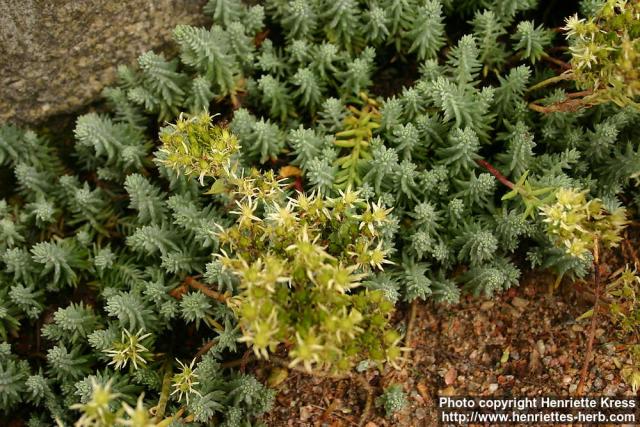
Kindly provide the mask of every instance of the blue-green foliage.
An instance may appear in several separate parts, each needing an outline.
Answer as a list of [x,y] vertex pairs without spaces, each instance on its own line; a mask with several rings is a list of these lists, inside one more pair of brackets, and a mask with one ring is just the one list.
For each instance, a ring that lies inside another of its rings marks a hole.
[[[70,426],[76,417],[69,405],[90,400],[92,378],[105,385],[110,379],[114,390],[123,395],[119,399],[133,405],[142,391],[148,399],[157,399],[162,386],[162,377],[176,359],[166,353],[166,336],[189,327],[197,334],[193,355],[206,335],[219,340],[209,358],[220,358],[223,351],[240,351],[236,343],[239,333],[229,308],[196,289],[180,294],[171,294],[186,278],[206,272],[213,289],[232,292],[235,281],[224,269],[207,266],[218,243],[217,232],[230,221],[215,204],[211,204],[184,179],[159,170],[166,180],[153,177],[156,168],[149,158],[151,147],[142,128],[144,113],[112,90],[109,99],[134,110],[117,109],[113,116],[90,113],[78,118],[75,127],[75,154],[79,167],[72,176],[49,141],[13,127],[0,128],[2,163],[15,171],[17,185],[11,201],[0,200],[0,345],[0,411],[5,415],[19,408],[43,408],[39,421],[50,426],[58,421]],[[268,409],[273,395],[261,385],[252,392],[254,401],[242,402],[226,397],[217,416],[221,420],[246,422]],[[150,333],[144,340],[148,355],[143,366],[118,369],[109,353],[125,334]],[[8,341],[37,339],[42,342],[42,357],[31,364],[10,352]],[[230,392],[255,378],[226,375],[220,368],[216,373],[218,381],[207,385],[206,393]],[[168,411],[176,411],[179,404],[172,397]],[[182,332],[175,336],[177,348],[184,337]],[[167,189],[182,189],[168,195]],[[111,171],[102,179],[103,170]]]
[[[188,284],[195,281],[224,295],[238,292],[238,281],[212,254],[218,249],[218,232],[233,221],[227,195],[202,195],[197,182],[163,166],[163,152],[152,153],[155,137],[148,127],[155,121],[163,123],[184,112],[221,113],[241,143],[240,166],[278,169],[288,164],[301,168],[298,189],[334,197],[339,192],[342,148],[335,144],[337,134],[348,128],[345,120],[364,108],[361,92],[367,92],[375,127],[356,168],[361,198],[394,209],[383,239],[394,265],[385,266],[385,272],[365,279],[366,288],[379,289],[393,302],[432,299],[439,303],[457,303],[462,292],[490,296],[517,285],[521,273],[512,259],[516,252],[526,253],[533,267],[549,269],[560,275],[586,276],[591,261],[572,258],[550,244],[539,221],[523,218],[524,206],[518,201],[500,202],[505,189],[481,163],[486,160],[514,182],[527,172],[531,185],[581,187],[615,205],[624,191],[640,206],[637,184],[640,164],[639,111],[604,104],[589,110],[542,115],[526,107],[534,99],[546,104],[565,99],[564,89],[527,91],[532,84],[550,76],[544,54],[554,40],[552,31],[524,12],[536,10],[536,0],[270,0],[250,8],[239,0],[209,0],[204,11],[214,22],[207,28],[179,25],[173,32],[178,54],[174,59],[150,51],[140,56],[137,67],[118,67],[118,85],[102,92],[112,113],[87,113],[76,120],[73,148],[52,143],[46,138],[10,125],[0,127],[0,165],[13,171],[16,184],[2,191],[7,200],[0,200],[0,340],[0,413],[39,412],[32,425],[72,424],[75,417],[68,405],[89,400],[92,380],[112,386],[130,406],[144,390],[147,403],[157,402],[165,374],[178,370],[174,359],[191,360],[206,337],[214,346],[194,365],[200,380],[186,407],[196,423],[242,427],[270,408],[274,395],[250,376],[221,369],[223,358],[245,351],[231,309]],[[118,368],[108,353],[125,334],[151,334],[144,342],[150,355],[143,366]],[[401,390],[394,389],[381,404],[391,413],[402,404]],[[41,345],[38,356],[13,353],[18,342]],[[182,405],[175,394],[168,403],[167,413],[176,412]],[[593,10],[597,1],[582,1],[583,13]]]
[[376,399],[376,405],[383,408],[387,417],[390,418],[396,413],[404,409],[409,403],[405,392],[400,384],[393,384],[384,390],[384,393]]

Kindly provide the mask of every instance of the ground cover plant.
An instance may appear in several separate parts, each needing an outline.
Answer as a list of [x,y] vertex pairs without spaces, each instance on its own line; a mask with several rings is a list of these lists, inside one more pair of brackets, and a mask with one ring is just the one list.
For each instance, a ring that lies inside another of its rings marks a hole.
[[[368,369],[400,366],[410,354],[412,321],[418,299],[453,305],[465,293],[490,297],[517,285],[524,269],[550,270],[560,282],[599,276],[599,251],[617,246],[621,233],[640,206],[639,86],[640,8],[637,2],[584,0],[566,5],[567,21],[552,22],[547,3],[533,0],[270,0],[252,7],[235,0],[210,0],[204,9],[213,24],[203,28],[180,25],[174,31],[176,58],[148,51],[135,67],[118,67],[118,84],[104,90],[105,106],[76,118],[72,144],[7,124],[0,128],[0,166],[13,169],[14,181],[3,184],[0,219],[0,413],[8,419],[22,419],[29,425],[252,425],[272,407],[275,393],[245,369],[254,359],[328,378],[355,378]],[[632,266],[606,287],[608,304],[637,361],[637,281]],[[401,386],[394,384],[376,401],[389,416],[407,404]],[[635,362],[623,368],[623,376],[637,388],[640,369]],[[406,310],[408,322],[396,322]]]

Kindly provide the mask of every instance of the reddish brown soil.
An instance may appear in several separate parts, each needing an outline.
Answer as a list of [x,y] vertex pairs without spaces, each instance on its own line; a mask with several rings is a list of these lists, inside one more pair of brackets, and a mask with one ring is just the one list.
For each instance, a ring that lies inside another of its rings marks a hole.
[[[526,278],[520,286],[492,299],[467,298],[458,305],[448,307],[429,304],[419,304],[413,334],[413,349],[402,369],[387,368],[382,372],[372,370],[366,374],[375,394],[379,395],[385,386],[400,382],[409,398],[410,405],[391,419],[385,418],[381,408],[375,408],[364,424],[368,427],[385,426],[431,426],[437,424],[436,398],[442,395],[504,396],[571,395],[577,386],[584,357],[590,320],[575,320],[592,306],[583,289],[577,293],[575,285],[565,284],[550,296],[548,284],[553,282],[553,276],[540,274]],[[276,406],[264,420],[270,426],[356,426],[360,422],[367,395],[361,385],[351,380],[336,381],[314,377],[298,372],[289,372],[288,378],[279,385]],[[619,365],[627,356],[615,347],[615,328],[601,313],[594,346],[594,360],[591,364],[585,392],[595,394],[620,395],[633,393],[620,377]],[[265,377],[270,373],[267,365],[257,371]]]

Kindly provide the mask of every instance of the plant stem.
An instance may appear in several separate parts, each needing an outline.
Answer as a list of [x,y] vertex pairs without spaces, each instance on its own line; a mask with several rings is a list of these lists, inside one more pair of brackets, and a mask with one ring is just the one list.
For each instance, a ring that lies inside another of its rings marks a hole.
[[410,309],[407,325],[405,341],[405,344],[408,348],[411,344],[412,334],[417,314],[417,304],[418,300],[414,299],[411,304]]
[[324,411],[319,421],[320,425],[326,423],[329,418],[336,410],[341,403],[342,398],[344,394],[344,382],[340,381],[337,386],[337,389],[332,401]]
[[211,289],[207,286],[205,284],[201,283],[191,276],[189,276],[185,279],[184,283],[192,288],[200,290],[205,295],[224,303],[230,298],[226,295],[218,292]]
[[245,364],[245,359],[243,358],[239,358],[241,359],[236,359],[224,362],[220,365],[224,368],[235,368],[241,366],[244,362]]
[[374,390],[373,389],[366,378],[362,375],[357,375],[353,377],[360,383],[367,393],[366,403],[360,418],[358,425],[360,427],[364,426],[371,413],[373,405]]
[[581,371],[580,378],[576,391],[576,395],[582,395],[584,390],[585,385],[588,374],[588,370],[593,351],[593,346],[595,338],[597,316],[598,312],[600,295],[600,286],[601,282],[600,273],[599,244],[597,235],[595,239],[593,253],[594,259],[593,263],[594,269],[595,299],[591,321],[585,357]]
[[164,374],[161,391],[158,403],[156,407],[155,422],[158,423],[163,419],[167,404],[169,399],[170,393],[171,384],[172,376],[172,370],[171,363],[168,359],[164,365],[165,374]]
[[477,159],[476,162],[479,165],[483,167],[496,178],[500,182],[512,190],[514,190],[515,184],[513,183],[507,178],[499,171],[489,163],[482,159]]
[[211,339],[200,348],[196,354],[194,358],[197,359],[199,358],[210,350],[215,344],[217,340],[215,339]]
[[281,367],[301,373],[307,375],[325,379],[340,380],[349,379],[350,375],[349,374],[341,375],[333,374],[328,372],[318,371],[309,371],[302,367],[298,366],[290,366],[289,361],[276,356],[270,356],[269,361]]
[[629,255],[633,261],[635,269],[640,269],[640,260],[637,253],[629,239],[627,230],[625,233],[623,243],[623,247],[627,250]]
[[572,67],[567,63],[561,60],[554,58],[549,55],[545,53],[541,57],[548,62],[552,63],[559,66],[560,67],[564,70],[568,70]]
[[562,81],[571,79],[573,75],[569,70],[557,76],[552,77],[536,84],[528,89],[527,92],[531,92],[552,84]]
[[[408,349],[411,347],[412,339],[412,335],[415,322],[417,315],[417,306],[418,300],[414,299],[411,304],[408,316],[407,324],[404,342],[404,346]],[[406,357],[403,362],[403,367],[407,360]]]
[[545,114],[556,112],[575,112],[582,108],[585,108],[594,105],[592,101],[585,98],[594,93],[591,89],[579,92],[569,93],[564,101],[552,104],[553,105],[544,106],[534,102],[529,103],[528,107],[533,110]]

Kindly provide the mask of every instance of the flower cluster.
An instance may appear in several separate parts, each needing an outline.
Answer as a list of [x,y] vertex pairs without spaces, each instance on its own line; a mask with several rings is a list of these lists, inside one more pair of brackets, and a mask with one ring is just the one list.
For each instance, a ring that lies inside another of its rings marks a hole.
[[[217,179],[213,189],[230,191],[236,207],[231,213],[236,216],[236,223],[217,234],[222,250],[218,255],[221,265],[239,278],[241,292],[228,303],[237,314],[243,333],[242,341],[251,345],[256,355],[266,358],[282,343],[288,348],[292,366],[302,365],[307,369],[345,370],[365,358],[377,361],[394,360],[401,354],[397,345],[401,336],[387,326],[393,306],[378,290],[355,291],[361,286],[362,280],[391,262],[387,259],[388,251],[379,229],[386,223],[390,210],[378,204],[366,202],[349,188],[333,198],[301,194],[288,196],[284,183],[271,172],[262,173],[254,169],[243,175],[238,162],[231,163],[229,156],[216,155],[224,151],[213,139],[219,135],[229,135],[228,140],[235,140],[226,130],[212,125],[210,117],[204,115],[189,119],[179,118],[179,124],[161,133],[167,160],[177,151],[185,154],[185,160],[169,163],[190,174],[194,165],[203,165],[197,172],[199,177],[209,176]],[[192,145],[188,151],[181,149],[187,143],[178,141],[177,134],[191,135],[188,140]],[[214,136],[199,135],[200,131]]]
[[640,3],[632,0],[606,0],[595,14],[587,19],[580,19],[577,15],[567,19],[565,29],[572,56],[571,63],[571,72],[579,87],[593,92],[586,100],[593,104],[612,101],[621,106],[632,104],[638,106],[636,99],[640,94]]
[[[225,365],[246,350],[240,338],[260,357],[288,356],[294,369],[341,371],[364,359],[361,368],[398,357],[400,334],[389,324],[394,305],[424,300],[455,305],[463,292],[491,297],[519,283],[523,242],[532,266],[569,278],[586,278],[592,266],[588,252],[596,241],[612,244],[625,220],[617,206],[640,206],[638,133],[640,109],[633,107],[638,91],[638,1],[583,0],[579,7],[585,18],[568,21],[571,67],[549,55],[566,50],[552,28],[557,20],[550,2],[526,0],[269,0],[249,7],[240,0],[207,0],[208,27],[179,25],[173,33],[175,57],[146,52],[134,67],[119,66],[117,87],[104,89],[105,105],[76,119],[72,142],[59,131],[51,138],[9,125],[0,126],[0,416],[33,426],[73,423],[79,415],[68,407],[92,402],[93,381],[105,388],[80,423],[100,425],[102,414],[121,425],[253,425],[272,405],[275,394],[255,378]],[[568,94],[549,83],[576,78],[581,92]],[[627,296],[629,287],[622,287],[629,326],[637,324]],[[557,188],[587,188],[592,201],[578,191],[554,196]],[[23,344],[41,336],[39,352],[26,351]],[[389,395],[390,409],[403,400],[397,390]],[[161,147],[157,147],[157,124],[177,120],[160,131]],[[189,361],[197,354],[195,363],[179,367],[174,357]],[[144,405],[156,407],[152,422]],[[614,103],[575,111],[611,99]],[[544,205],[544,222],[534,215]],[[212,115],[230,127],[215,125]],[[626,378],[637,385],[640,374]],[[569,68],[557,77],[555,67]]]
[[189,118],[182,116],[174,123],[162,129],[160,137],[164,145],[160,153],[165,155],[163,161],[167,166],[181,171],[188,176],[198,177],[201,182],[205,176],[219,176],[224,168],[228,167],[232,156],[239,151],[238,141],[227,129],[212,125],[212,118],[206,112]]
[[556,193],[556,203],[540,206],[540,212],[547,226],[547,232],[556,245],[564,247],[567,253],[578,258],[583,258],[594,250],[594,246],[598,242],[610,247],[614,247],[622,240],[621,231],[627,225],[625,209],[621,207],[617,208],[610,213],[606,211],[601,200],[597,199],[587,200],[587,191],[578,191],[574,189],[561,188]]
[[[231,251],[220,256],[221,263],[240,277],[241,293],[232,299],[231,304],[239,316],[244,335],[241,340],[250,343],[256,355],[267,358],[282,342],[288,347],[292,366],[300,364],[310,371],[315,364],[318,368],[345,370],[364,358],[379,361],[396,359],[400,354],[396,346],[401,336],[386,325],[394,305],[384,298],[381,291],[356,291],[371,271],[380,270],[389,262],[378,228],[386,221],[388,210],[360,199],[355,192],[348,190],[335,198],[299,195],[280,205],[271,205],[249,199],[238,204],[243,206],[235,226],[221,234],[221,242]],[[262,214],[256,212],[258,205]]]

